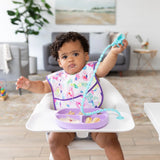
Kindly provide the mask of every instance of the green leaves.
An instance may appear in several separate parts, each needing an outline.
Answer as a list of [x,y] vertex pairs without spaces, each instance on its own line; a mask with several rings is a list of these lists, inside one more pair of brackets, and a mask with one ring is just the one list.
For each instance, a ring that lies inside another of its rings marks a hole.
[[48,9],[50,9],[51,8],[49,4],[47,3],[45,3],[45,7]]
[[16,15],[16,12],[9,10],[7,12],[9,16],[13,16]]
[[32,2],[34,1],[32,0],[24,0],[25,3]]
[[26,33],[22,30],[16,30],[15,32],[16,34],[19,33]]
[[32,24],[28,19],[25,19],[25,23],[29,25],[33,25]]
[[49,21],[47,19],[43,18],[43,20],[45,23],[49,23]]
[[54,15],[53,14],[50,10],[47,11],[50,15]]
[[[41,30],[44,25],[49,23],[49,22],[46,18],[42,16],[42,13],[46,13],[50,15],[54,15],[53,14],[51,10],[51,6],[44,0],[40,0],[35,2],[34,0],[21,0],[17,1],[13,0],[12,2],[17,5],[17,8],[16,8],[12,10],[8,10],[7,13],[10,17],[11,15],[11,19],[10,19],[12,24],[15,25],[19,26],[18,28],[15,32],[16,34],[18,33],[25,34],[26,40],[27,42],[28,40],[28,36],[31,35],[38,35],[40,30]],[[40,3],[41,2],[43,3]]]
[[19,25],[18,21],[19,22],[21,22],[21,20],[15,17],[16,18],[12,18],[11,21],[11,23],[15,25]]
[[39,34],[39,31],[36,31],[32,29],[28,29],[26,33],[28,34],[37,35]]
[[15,4],[22,4],[22,2],[15,1],[11,1]]

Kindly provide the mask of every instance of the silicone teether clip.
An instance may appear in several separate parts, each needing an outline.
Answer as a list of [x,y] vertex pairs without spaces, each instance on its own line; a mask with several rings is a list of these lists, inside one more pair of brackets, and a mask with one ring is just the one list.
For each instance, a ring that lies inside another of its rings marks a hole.
[[115,109],[111,108],[107,108],[109,109],[106,109],[106,111],[112,111],[117,113],[118,115],[116,118],[120,120],[125,118],[120,114],[120,112]]
[[106,109],[101,109],[91,112],[85,113],[83,109],[81,111],[84,115],[89,116],[95,114],[101,113],[102,112],[111,111],[117,113],[118,115],[116,118],[120,120],[124,119],[124,118],[120,113],[118,110],[111,108],[106,108],[108,109],[104,108]]
[[106,111],[108,110],[109,111],[113,111],[117,113],[118,113],[118,115],[117,119],[123,119],[125,118],[121,116],[120,112],[116,111],[118,110],[112,109],[100,109],[92,112],[86,113],[84,111],[84,107],[83,109],[84,103],[85,98],[90,86],[93,79],[95,75],[99,65],[105,53],[111,46],[115,46],[116,45],[117,47],[121,47],[119,45],[120,43],[123,47],[123,40],[125,39],[125,35],[124,34],[120,34],[113,42],[113,43],[107,46],[102,53],[99,59],[98,60],[98,61],[94,70],[94,72],[89,82],[88,83],[88,84],[84,93],[83,96],[81,104],[81,111],[83,114],[84,115],[91,115]]

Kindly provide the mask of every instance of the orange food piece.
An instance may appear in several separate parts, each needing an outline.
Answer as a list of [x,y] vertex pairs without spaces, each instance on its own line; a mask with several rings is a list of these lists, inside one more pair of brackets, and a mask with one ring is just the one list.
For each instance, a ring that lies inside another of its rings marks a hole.
[[93,123],[99,122],[100,120],[100,118],[96,117],[95,117],[92,122]]
[[81,112],[79,112],[79,115],[83,115],[83,113]]
[[91,117],[87,117],[85,121],[85,123],[92,123],[92,118]]
[[71,115],[75,115],[75,113],[71,111],[70,110],[68,114]]

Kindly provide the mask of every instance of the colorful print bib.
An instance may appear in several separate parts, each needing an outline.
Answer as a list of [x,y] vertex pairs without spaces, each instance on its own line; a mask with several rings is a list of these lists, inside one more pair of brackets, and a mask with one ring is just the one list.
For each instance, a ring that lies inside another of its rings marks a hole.
[[[79,73],[72,75],[68,74],[63,70],[53,73],[47,76],[47,79],[50,85],[52,90],[53,100],[54,106],[56,110],[57,110],[69,107],[74,108],[80,108],[82,99],[87,85],[89,81],[93,74],[93,71],[95,67],[96,62],[88,62],[84,67]],[[97,108],[101,106],[103,101],[103,92],[99,82],[97,78],[95,76],[94,78],[89,89],[85,99],[84,108],[91,108],[89,107]]]

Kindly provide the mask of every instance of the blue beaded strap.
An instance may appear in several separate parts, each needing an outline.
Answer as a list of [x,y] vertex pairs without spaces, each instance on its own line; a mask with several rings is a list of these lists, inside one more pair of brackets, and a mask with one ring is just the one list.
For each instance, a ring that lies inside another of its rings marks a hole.
[[96,64],[93,74],[90,80],[87,85],[85,92],[84,92],[81,104],[81,112],[84,113],[82,114],[87,116],[91,115],[106,111],[113,111],[117,113],[118,113],[118,115],[117,119],[123,119],[123,118],[120,113],[121,112],[119,112],[115,109],[101,109],[91,112],[85,113],[84,110],[84,103],[86,96],[86,95],[88,91],[92,81],[93,81],[93,77],[94,78],[97,71],[99,65],[103,57],[106,52],[110,47],[115,46],[120,47],[119,45],[120,43],[123,47],[123,40],[125,39],[125,35],[124,34],[120,34],[114,41],[114,42],[106,47],[100,56],[97,63]]

